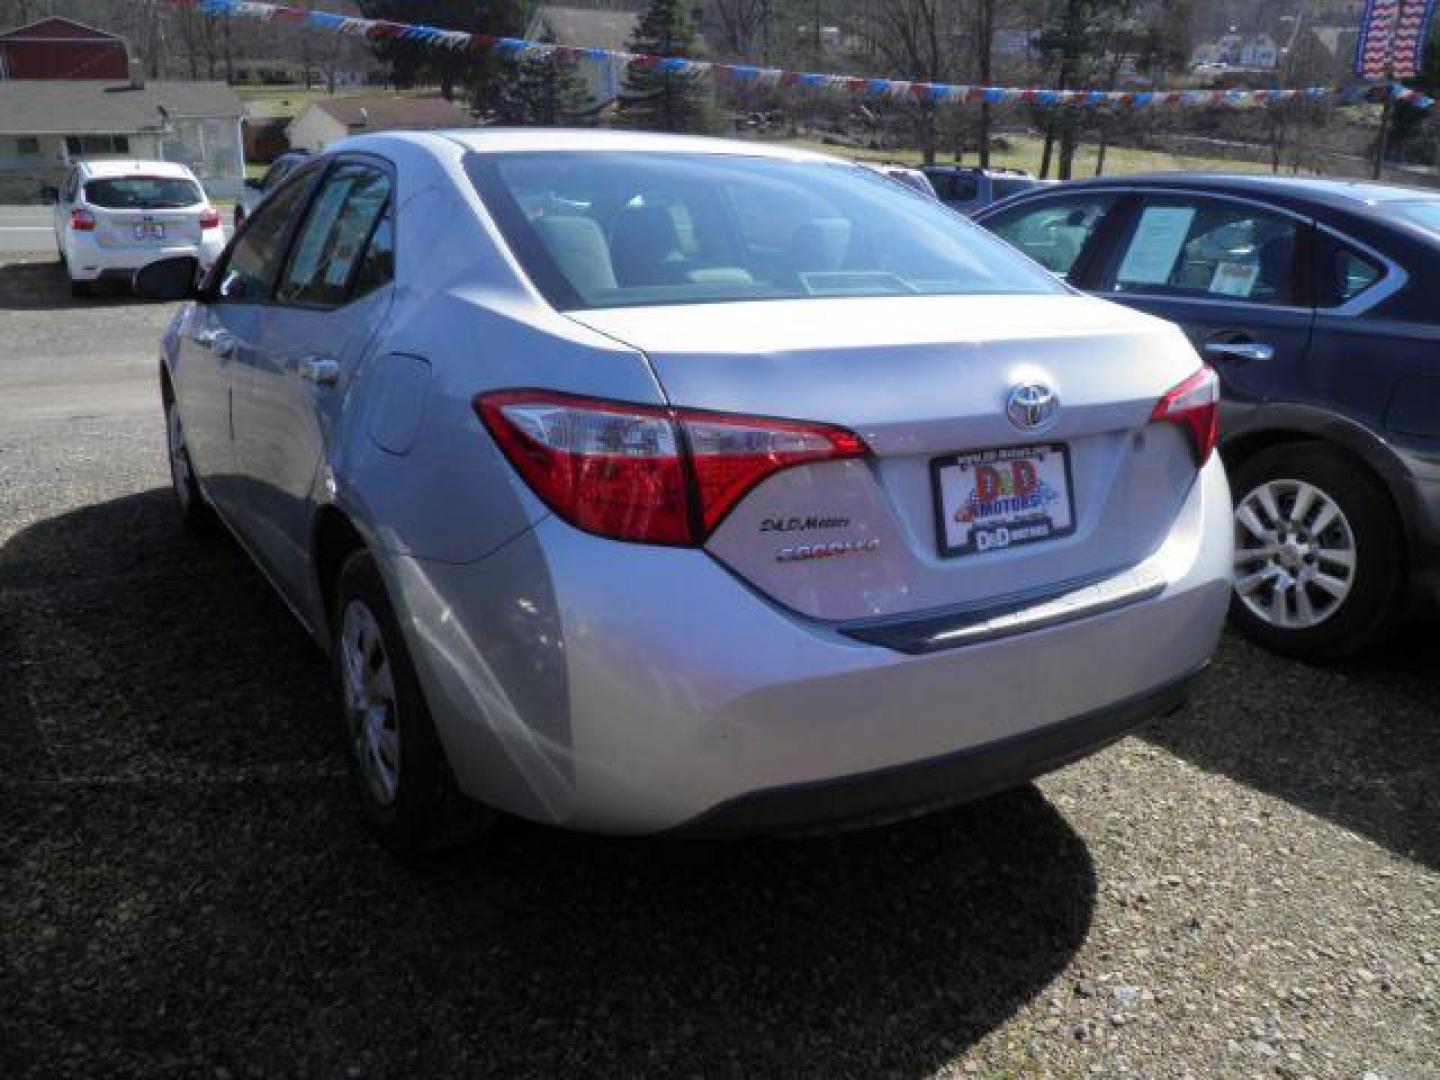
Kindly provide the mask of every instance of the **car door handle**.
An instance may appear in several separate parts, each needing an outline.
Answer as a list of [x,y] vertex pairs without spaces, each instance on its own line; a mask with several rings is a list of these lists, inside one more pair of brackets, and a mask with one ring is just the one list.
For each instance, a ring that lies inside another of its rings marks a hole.
[[192,337],[195,343],[201,347],[211,351],[221,359],[229,359],[236,352],[237,342],[235,336],[224,331],[198,331]]
[[320,385],[333,385],[338,381],[340,374],[340,365],[334,359],[316,356],[306,358],[300,361],[297,368],[300,377]]
[[1207,355],[1221,359],[1232,359],[1256,361],[1267,361],[1273,359],[1275,352],[1274,347],[1265,343],[1254,341],[1213,341],[1205,343],[1204,350]]

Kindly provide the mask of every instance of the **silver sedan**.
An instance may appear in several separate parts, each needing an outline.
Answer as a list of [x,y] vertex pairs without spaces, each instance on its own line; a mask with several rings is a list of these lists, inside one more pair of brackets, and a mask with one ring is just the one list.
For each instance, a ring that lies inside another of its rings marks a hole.
[[176,499],[189,524],[225,523],[330,655],[364,807],[386,844],[404,851],[436,842],[456,814],[472,823],[499,813],[608,833],[809,829],[913,814],[1028,780],[1177,707],[1213,652],[1229,600],[1230,498],[1215,444],[1216,381],[1174,326],[1077,293],[979,228],[879,175],[821,155],[749,144],[628,133],[487,131],[362,136],[300,165],[253,215],[203,282],[183,258],[140,271],[136,286],[153,297],[185,298],[164,338],[161,378]]

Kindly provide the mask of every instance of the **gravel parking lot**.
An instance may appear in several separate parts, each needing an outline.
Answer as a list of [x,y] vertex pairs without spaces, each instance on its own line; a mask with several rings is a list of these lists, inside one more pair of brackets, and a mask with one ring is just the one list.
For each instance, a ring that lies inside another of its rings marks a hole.
[[901,826],[801,841],[615,841],[511,824],[488,841],[412,869],[390,859],[369,839],[351,797],[322,661],[253,568],[226,542],[198,545],[179,532],[166,487],[154,346],[168,309],[120,297],[72,302],[55,263],[0,255],[0,734],[0,1077],[497,1076],[1427,1077],[1440,1074],[1440,634],[1412,630],[1383,656],[1339,669],[1307,669],[1229,639],[1192,709],[1034,787]]

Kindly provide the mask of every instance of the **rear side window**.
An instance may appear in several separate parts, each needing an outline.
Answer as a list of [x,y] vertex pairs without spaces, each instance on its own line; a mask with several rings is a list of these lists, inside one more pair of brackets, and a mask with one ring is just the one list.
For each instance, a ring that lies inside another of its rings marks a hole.
[[1318,244],[1316,267],[1317,305],[1321,307],[1337,307],[1363,294],[1384,276],[1384,267],[1374,259],[1362,254],[1338,239],[1324,235]]
[[235,301],[268,299],[280,270],[296,219],[312,187],[313,174],[295,178],[268,200],[249,218],[235,242],[228,259],[214,278],[217,298]]
[[368,165],[347,162],[332,170],[313,202],[296,241],[276,295],[282,301],[334,306],[346,302],[354,275],[390,195],[390,181],[386,172]]
[[197,184],[185,178],[166,177],[126,176],[122,177],[89,180],[84,186],[85,200],[93,206],[110,209],[168,209],[192,206],[204,201],[203,193]]
[[1132,224],[1129,236],[1121,243],[1113,269],[1099,287],[1101,291],[1214,298],[1280,305],[1296,304],[1298,294],[1295,269],[1299,225],[1294,219],[1245,204],[1199,199],[1159,198],[1147,201]]
[[986,226],[1051,272],[1063,277],[1068,276],[1081,253],[1114,204],[1115,196],[1097,195],[1047,200],[1041,204],[1015,208],[987,220]]

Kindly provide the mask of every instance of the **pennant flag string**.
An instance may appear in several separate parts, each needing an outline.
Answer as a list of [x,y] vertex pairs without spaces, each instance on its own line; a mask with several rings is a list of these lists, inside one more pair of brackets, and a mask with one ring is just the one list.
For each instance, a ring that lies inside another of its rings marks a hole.
[[[787,87],[835,91],[862,98],[944,105],[1021,103],[1046,107],[1155,107],[1264,106],[1293,100],[1332,101],[1343,104],[1391,100],[1430,110],[1436,100],[1396,81],[1373,82],[1342,88],[1313,87],[1246,90],[1130,91],[1065,90],[962,85],[793,71],[588,47],[566,46],[517,38],[492,36],[393,21],[362,18],[250,0],[168,0],[173,5],[209,15],[270,21],[376,41],[398,41],[460,53],[487,53],[509,61],[555,57],[572,62],[636,66],[688,77],[710,77],[721,85]],[[1419,4],[1433,10],[1433,0],[1408,0],[1408,6]],[[1397,7],[1405,0],[1388,0]],[[1387,0],[1371,0],[1381,7]]]

